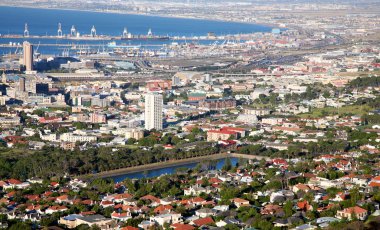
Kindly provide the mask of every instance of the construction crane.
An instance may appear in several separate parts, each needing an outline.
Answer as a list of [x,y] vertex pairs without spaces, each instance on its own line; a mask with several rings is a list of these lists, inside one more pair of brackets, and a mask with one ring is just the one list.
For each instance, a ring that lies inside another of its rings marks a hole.
[[34,52],[35,56],[39,56],[41,54],[37,52],[39,51],[38,50],[40,45],[40,40]]

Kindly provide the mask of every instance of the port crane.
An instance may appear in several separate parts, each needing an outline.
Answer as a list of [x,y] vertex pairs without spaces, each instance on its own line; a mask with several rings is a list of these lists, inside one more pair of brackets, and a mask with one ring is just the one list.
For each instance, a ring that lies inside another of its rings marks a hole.
[[58,27],[57,34],[58,37],[62,37],[63,35],[61,24],[62,23],[58,23]]
[[24,30],[24,37],[29,37],[29,34],[28,25],[29,24],[25,23]]
[[93,25],[91,29],[91,36],[94,37],[96,36],[96,29],[94,25]]
[[126,27],[124,27],[123,34],[122,36],[125,38],[128,37],[128,31]]
[[34,56],[39,56],[40,53],[38,53],[39,45],[40,47],[40,42],[39,42],[36,48],[34,54],[36,55]]
[[153,35],[151,28],[149,28],[147,35],[148,37],[152,37]]
[[74,37],[78,34],[77,33],[76,29],[74,25],[72,25],[70,32],[70,36]]

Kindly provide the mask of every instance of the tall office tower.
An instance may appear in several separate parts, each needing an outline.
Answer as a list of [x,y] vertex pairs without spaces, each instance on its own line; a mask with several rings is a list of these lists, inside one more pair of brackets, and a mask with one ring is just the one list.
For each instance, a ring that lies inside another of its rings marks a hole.
[[159,94],[149,93],[145,95],[145,119],[144,117],[145,123],[145,129],[149,130],[154,129],[158,130],[162,130],[163,126],[163,118],[162,114],[163,104],[163,96]]
[[23,44],[23,61],[26,68],[26,71],[32,71],[33,69],[33,45],[28,42],[25,41]]
[[19,91],[21,92],[25,92],[26,91],[26,87],[25,78],[21,77],[19,79]]

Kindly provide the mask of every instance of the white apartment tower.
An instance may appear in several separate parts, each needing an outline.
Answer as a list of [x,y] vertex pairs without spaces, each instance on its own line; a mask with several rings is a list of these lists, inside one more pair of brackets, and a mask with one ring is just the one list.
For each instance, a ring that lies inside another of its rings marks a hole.
[[145,113],[144,117],[145,123],[145,129],[149,130],[154,129],[158,130],[162,130],[163,126],[163,118],[162,114],[163,104],[163,97],[161,94],[149,93],[145,95]]

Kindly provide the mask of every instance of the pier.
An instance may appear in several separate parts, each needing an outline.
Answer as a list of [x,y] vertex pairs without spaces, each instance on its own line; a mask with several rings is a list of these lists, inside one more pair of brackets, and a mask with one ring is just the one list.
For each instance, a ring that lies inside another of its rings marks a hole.
[[67,35],[58,36],[46,35],[31,35],[27,36],[14,34],[7,35],[0,35],[0,39],[42,39],[40,40],[49,39],[63,40],[84,41],[100,41],[98,40],[105,41],[117,40],[134,41],[169,41],[167,40],[175,41],[179,41],[184,40],[191,41],[218,40],[231,39],[235,39],[240,40],[239,35],[233,35],[214,37],[202,36],[196,37],[174,36],[169,36],[164,38],[166,39],[162,39],[159,37],[148,37],[141,35],[136,36],[131,38],[125,38],[122,36],[112,36],[106,35],[94,36],[86,35],[78,37],[75,37]]
[[121,35],[99,35],[94,25],[91,27],[90,34],[80,34],[76,29],[74,25],[71,28],[68,34],[64,34],[61,23],[58,23],[57,35],[33,35],[29,30],[28,24],[25,24],[24,30],[24,34],[0,34],[0,39],[49,39],[64,40],[87,41],[94,41],[98,40],[107,41],[115,40],[138,41],[164,41],[171,40],[175,41],[182,40],[194,41],[209,40],[222,40],[226,39],[239,40],[243,37],[249,36],[249,34],[239,34],[233,35],[217,36],[212,33],[212,35],[208,34],[204,36],[181,36],[157,35],[153,34],[151,29],[148,30],[147,34],[142,34],[134,35],[128,32],[127,28],[121,31]]
[[[123,45],[112,47],[113,46],[108,46],[108,44],[96,43],[98,44],[76,44],[58,43],[39,43],[35,44],[31,44],[36,46],[40,46],[61,47],[71,47],[74,49],[79,49],[85,47],[85,48],[90,47],[102,47],[104,46],[110,48],[132,48],[137,46],[135,45]],[[5,48],[22,48],[22,44],[0,44],[0,47]],[[145,47],[161,47],[164,45],[162,44],[143,44],[145,45],[140,45],[138,46]]]

